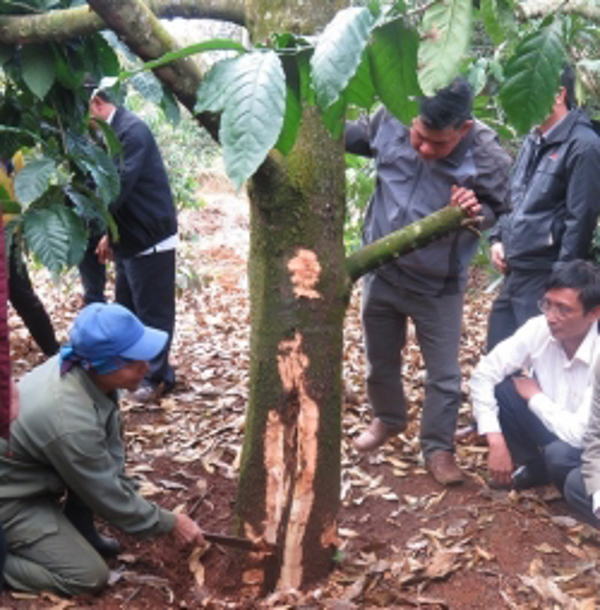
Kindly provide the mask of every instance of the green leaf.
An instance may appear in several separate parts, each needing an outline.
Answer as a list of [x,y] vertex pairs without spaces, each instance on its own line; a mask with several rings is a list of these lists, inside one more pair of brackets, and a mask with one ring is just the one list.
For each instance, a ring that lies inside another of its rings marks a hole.
[[488,63],[485,58],[480,58],[471,65],[467,78],[472,88],[474,96],[478,96],[484,88],[487,82],[487,67]]
[[346,87],[358,68],[363,52],[368,40],[372,17],[368,9],[355,7],[340,11],[327,26],[319,38],[311,60],[312,76],[318,106],[324,110],[334,103]]
[[0,44],[0,68],[12,57],[15,47],[7,45]]
[[302,117],[302,105],[300,101],[300,90],[301,86],[299,68],[296,55],[280,57],[286,78],[286,104],[283,125],[277,142],[275,148],[285,155],[289,154],[295,144]]
[[73,90],[77,90],[82,86],[85,76],[85,69],[82,59],[78,53],[70,53],[62,46],[55,44],[50,45],[53,53],[56,76],[57,81],[66,88]]
[[62,204],[56,203],[46,208],[31,210],[25,215],[23,221],[24,235],[29,247],[39,259],[42,264],[54,273],[58,273],[67,267],[78,263],[83,256],[87,242],[87,237],[81,221],[72,210],[68,209]]
[[559,28],[553,24],[533,32],[521,41],[506,65],[504,72],[505,79],[500,90],[500,101],[510,123],[521,133],[527,132],[533,125],[541,123],[551,111],[560,83],[560,77],[565,57],[565,51],[561,42]]
[[90,70],[96,77],[107,76],[118,76],[120,71],[119,59],[115,51],[107,41],[101,34],[96,34],[86,39],[85,59],[91,63]]
[[15,181],[15,197],[25,208],[45,193],[50,185],[50,180],[56,171],[56,165],[53,159],[45,157],[45,158],[35,160],[28,163],[23,168],[16,176]]
[[142,72],[134,75],[130,80],[130,82],[134,89],[144,98],[150,102],[155,104],[159,104],[163,97],[163,89],[159,80],[150,72]]
[[516,24],[514,16],[514,11],[513,0],[481,0],[480,5],[480,11],[484,24],[487,33],[495,44],[499,45],[506,40],[509,35],[516,29]]
[[236,75],[238,57],[223,60],[218,62],[213,65],[202,81],[197,91],[197,98],[194,110],[195,113],[208,112],[219,112],[224,109],[228,98],[228,88],[234,84]]
[[356,105],[362,108],[369,109],[374,103],[376,93],[371,73],[371,69],[368,54],[365,53],[356,72],[350,81],[345,91],[347,103]]
[[[93,123],[101,130],[108,153],[110,157],[115,157],[122,154],[122,145],[111,125],[104,121],[98,118],[96,118]],[[77,141],[82,145],[83,145],[86,151],[89,143],[86,139]],[[87,154],[85,151],[83,154]]]
[[336,102],[330,106],[326,110],[322,112],[322,120],[334,139],[339,139],[343,134],[345,130],[345,119],[347,103],[346,102],[345,94],[343,92]]
[[118,197],[120,190],[120,178],[116,167],[110,156],[101,148],[97,146],[89,139],[70,132],[67,136],[67,146],[69,157],[80,169],[85,174],[90,173],[96,186],[98,195],[107,206]]
[[51,88],[55,80],[55,66],[51,49],[47,46],[43,45],[25,45],[22,51],[21,62],[21,69],[23,78],[28,87],[36,97],[42,100]]
[[157,59],[146,63],[140,68],[136,70],[122,73],[121,78],[127,78],[138,72],[152,70],[182,58],[202,52],[213,51],[224,51],[228,50],[241,52],[245,52],[246,48],[241,44],[229,39],[212,39],[201,43],[197,43],[173,52],[168,53]]
[[228,95],[220,126],[220,136],[227,173],[238,189],[253,174],[266,157],[271,148],[276,144],[283,125],[286,100],[285,76],[281,62],[274,51],[248,53],[236,58],[232,82],[227,87]]
[[419,71],[418,75],[421,88],[427,97],[433,95],[440,89],[451,83],[458,74],[462,58],[469,48],[471,30],[472,0],[440,0],[428,8],[424,14],[422,26],[423,38],[420,44],[418,53]]
[[7,190],[0,184],[0,209],[2,214],[19,214],[21,211],[21,207],[18,202],[14,201]]
[[418,33],[413,29],[405,25],[401,18],[376,28],[372,32],[372,41],[368,49],[373,81],[380,100],[401,122],[407,123],[418,114],[418,104],[415,98],[421,95],[417,74],[417,67]]
[[173,126],[177,126],[181,119],[181,114],[178,103],[171,91],[163,87],[163,97],[160,104],[163,111],[167,119]]

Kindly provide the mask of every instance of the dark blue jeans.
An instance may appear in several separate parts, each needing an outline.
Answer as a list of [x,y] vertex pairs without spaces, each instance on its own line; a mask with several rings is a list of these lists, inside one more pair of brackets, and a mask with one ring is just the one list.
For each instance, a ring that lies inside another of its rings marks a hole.
[[116,254],[115,259],[116,274],[115,297],[117,302],[134,312],[145,325],[166,331],[169,335],[168,343],[163,351],[151,361],[147,380],[153,387],[163,383],[166,391],[171,390],[175,382],[174,370],[169,363],[169,352],[175,325],[175,273],[176,253],[174,249],[130,258],[122,258]]
[[549,431],[543,423],[529,408],[526,401],[516,391],[512,378],[507,378],[497,386],[495,393],[499,408],[499,417],[502,431],[515,464],[528,466],[540,482],[548,481],[553,483],[562,493],[565,481],[570,472],[581,465],[581,450],[561,440],[553,433]]

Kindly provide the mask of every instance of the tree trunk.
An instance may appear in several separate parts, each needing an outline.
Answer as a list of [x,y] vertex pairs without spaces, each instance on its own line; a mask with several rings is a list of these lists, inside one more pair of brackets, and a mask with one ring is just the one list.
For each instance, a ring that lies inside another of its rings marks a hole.
[[[317,108],[305,108],[299,139],[291,154],[285,159],[274,152],[252,180],[249,189],[251,204],[251,243],[249,269],[251,309],[251,358],[250,397],[236,507],[239,531],[252,538],[260,537],[279,546],[278,556],[266,563],[260,559],[247,569],[256,571],[252,580],[264,590],[299,587],[328,574],[336,539],[336,520],[339,504],[340,480],[341,381],[342,329],[349,287],[343,248],[343,231],[345,203],[344,143],[332,140],[323,125]],[[288,1],[282,15],[294,14],[298,23],[307,15],[313,20],[310,3]],[[326,8],[321,27],[334,15],[340,4],[330,0],[318,4],[321,13]],[[269,3],[254,1],[251,12],[271,14]],[[268,33],[255,22],[254,39],[261,39]]]

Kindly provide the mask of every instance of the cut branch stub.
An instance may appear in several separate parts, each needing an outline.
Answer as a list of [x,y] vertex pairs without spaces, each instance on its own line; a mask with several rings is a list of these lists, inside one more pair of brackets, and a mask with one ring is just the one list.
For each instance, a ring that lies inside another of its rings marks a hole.
[[458,207],[448,206],[428,216],[374,242],[348,257],[346,261],[346,268],[351,281],[354,282],[367,273],[401,256],[423,247],[433,241],[462,228],[462,223],[466,214]]

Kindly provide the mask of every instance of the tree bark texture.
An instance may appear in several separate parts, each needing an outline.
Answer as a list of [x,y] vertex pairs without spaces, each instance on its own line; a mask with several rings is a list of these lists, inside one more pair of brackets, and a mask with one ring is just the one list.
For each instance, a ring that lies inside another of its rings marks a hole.
[[[89,4],[108,26],[115,31],[136,55],[145,61],[153,60],[179,48],[176,42],[142,0],[90,0]],[[178,99],[212,135],[217,140],[218,118],[210,113],[194,114],[197,90],[202,78],[200,70],[195,62],[190,58],[183,58],[155,70],[156,75],[173,93]]]
[[[249,267],[251,310],[251,386],[236,509],[239,531],[252,538],[257,537],[278,545],[278,556],[270,562],[247,566],[249,570],[257,570],[261,577],[253,579],[263,590],[297,588],[328,574],[336,541],[336,519],[339,507],[340,468],[342,328],[349,287],[345,266],[343,231],[345,204],[344,143],[331,139],[315,106],[305,109],[297,143],[286,159],[274,151],[249,183],[251,205],[251,244]],[[295,15],[300,32],[306,33],[302,19],[313,29],[314,13],[320,13],[323,27],[334,15],[340,4],[334,1],[304,3],[300,0],[268,3],[260,0],[249,2],[247,11],[268,16],[263,22],[254,21],[253,37],[263,39],[271,29],[281,32],[285,24],[270,23],[270,15]]]
[[328,573],[334,547],[340,487],[341,383],[342,331],[348,288],[343,245],[344,201],[344,159],[342,142],[331,140],[315,107],[305,110],[299,141],[287,159],[265,165],[252,180],[249,190],[251,202],[251,246],[249,267],[251,310],[251,387],[236,509],[239,528],[246,536],[262,538],[279,546],[279,556],[269,564],[253,568],[265,568],[263,589],[299,587]]
[[[58,42],[78,36],[84,36],[106,28],[108,24],[87,5],[75,8],[53,11],[46,13],[22,16],[0,16],[0,44]],[[221,20],[245,26],[244,0],[149,0],[145,2],[157,17],[167,19],[176,17]]]

